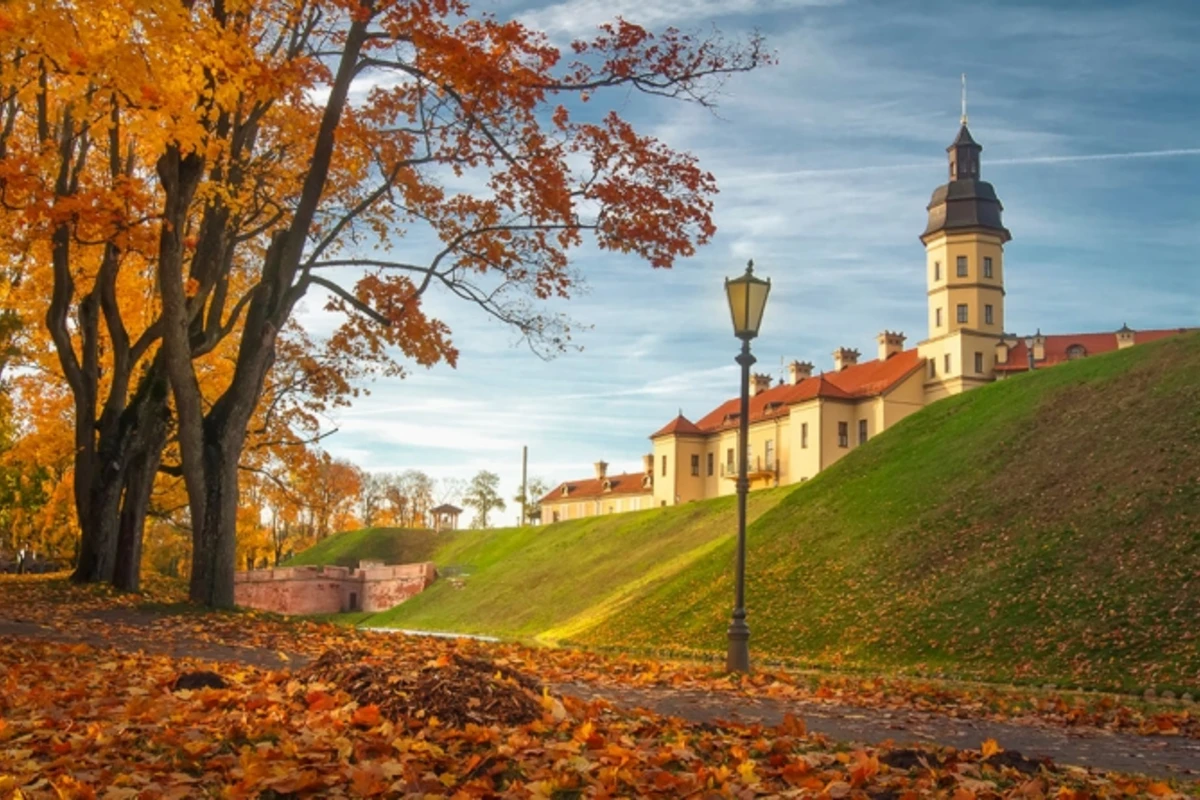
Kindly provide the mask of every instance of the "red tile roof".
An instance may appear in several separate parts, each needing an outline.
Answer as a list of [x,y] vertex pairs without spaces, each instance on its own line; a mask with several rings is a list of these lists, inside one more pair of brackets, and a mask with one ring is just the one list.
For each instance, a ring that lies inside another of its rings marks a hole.
[[673,434],[684,435],[703,435],[703,431],[693,423],[685,418],[681,413],[677,417],[657,432],[651,435],[651,439]]
[[[882,394],[920,367],[922,360],[915,348],[895,354],[886,360],[873,360],[849,367],[839,372],[826,373],[803,379],[797,383],[777,385],[750,398],[750,423],[786,416],[791,405],[816,398],[850,400]],[[739,424],[740,398],[732,398],[703,417],[694,426],[700,433],[711,433],[735,427]],[[650,438],[668,434],[669,425]]]
[[[1052,366],[1069,360],[1067,353],[1069,348],[1076,345],[1082,346],[1087,356],[1113,351],[1119,348],[1115,332],[1108,333],[1066,334],[1045,335],[1044,358],[1036,360],[1035,366]],[[1007,364],[996,364],[995,371],[1008,373],[1028,371],[1029,354],[1022,338],[1015,347],[1009,349]],[[1176,328],[1168,329],[1136,331],[1134,335],[1135,344],[1142,344],[1186,332],[1194,329]]]
[[[543,497],[540,502],[544,503],[560,501],[567,501],[608,496],[620,496],[646,493],[652,490],[644,486],[643,481],[645,474],[639,472],[618,474],[606,476],[611,488],[606,492],[604,488],[604,479],[593,478],[568,481],[561,483]],[[567,495],[563,494],[563,487],[567,487]]]

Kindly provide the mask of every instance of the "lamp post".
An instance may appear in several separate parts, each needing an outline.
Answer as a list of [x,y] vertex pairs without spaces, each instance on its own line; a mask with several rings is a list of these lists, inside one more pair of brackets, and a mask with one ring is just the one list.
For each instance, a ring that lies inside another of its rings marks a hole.
[[735,360],[741,367],[739,431],[739,459],[737,485],[738,509],[738,528],[735,603],[728,632],[727,670],[731,672],[748,672],[750,667],[748,640],[751,634],[746,623],[745,594],[746,504],[749,487],[748,472],[749,387],[750,369],[756,360],[750,351],[750,342],[758,333],[771,283],[753,276],[753,261],[749,261],[745,273],[734,279],[726,279],[725,288],[730,307],[735,336],[743,341],[741,351]]
[[1035,341],[1033,336],[1028,336],[1024,339],[1027,349],[1029,370],[1032,371],[1035,369],[1034,346]]

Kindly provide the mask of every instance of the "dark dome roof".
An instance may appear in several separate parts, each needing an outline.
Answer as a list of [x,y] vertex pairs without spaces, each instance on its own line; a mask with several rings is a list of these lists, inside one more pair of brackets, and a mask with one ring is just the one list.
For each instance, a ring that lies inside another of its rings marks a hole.
[[922,239],[939,231],[985,228],[995,230],[1005,242],[1011,239],[1011,233],[1003,226],[1001,215],[1003,208],[991,184],[983,180],[968,179],[952,181],[935,189],[927,209],[929,213],[927,227],[922,235]]

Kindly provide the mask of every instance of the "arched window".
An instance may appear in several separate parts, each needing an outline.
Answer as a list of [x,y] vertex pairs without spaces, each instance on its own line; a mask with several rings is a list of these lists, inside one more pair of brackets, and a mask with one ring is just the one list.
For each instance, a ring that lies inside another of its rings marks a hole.
[[1088,355],[1085,347],[1079,344],[1073,344],[1067,348],[1066,353],[1068,360],[1074,360],[1086,357]]

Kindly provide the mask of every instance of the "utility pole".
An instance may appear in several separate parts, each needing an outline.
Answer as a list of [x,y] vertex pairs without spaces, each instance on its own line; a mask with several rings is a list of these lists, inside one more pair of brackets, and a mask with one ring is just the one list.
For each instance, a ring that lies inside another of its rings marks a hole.
[[527,508],[528,498],[527,493],[528,489],[527,478],[527,464],[528,446],[523,446],[522,462],[521,507],[521,520],[520,525],[523,527],[527,522]]

